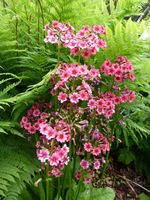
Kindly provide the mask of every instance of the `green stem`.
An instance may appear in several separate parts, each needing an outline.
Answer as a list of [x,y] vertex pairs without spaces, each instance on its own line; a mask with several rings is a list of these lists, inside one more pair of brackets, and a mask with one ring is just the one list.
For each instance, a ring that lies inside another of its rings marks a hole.
[[64,179],[63,180],[62,193],[62,199],[66,199],[64,197],[64,192],[66,183],[67,173],[67,166],[65,166]]
[[54,181],[52,177],[52,180],[50,182],[50,200],[53,200],[54,192]]
[[60,49],[61,49],[59,45],[58,47],[58,57],[57,68],[59,66],[60,56]]
[[78,65],[80,65],[81,53],[79,52]]
[[59,200],[60,196],[61,189],[60,178],[59,176],[58,179],[58,200]]
[[71,168],[70,163],[71,165],[71,153],[72,155],[71,146],[71,140],[70,138],[69,145],[69,160],[70,158],[68,166],[69,172],[69,200],[71,200],[71,196],[72,186],[72,181]]
[[47,161],[46,170],[46,200],[49,200],[49,178],[48,174],[49,168],[49,163]]
[[109,144],[109,151],[107,151],[106,159],[103,171],[102,172],[101,181],[100,179],[99,188],[100,188],[103,180],[106,169],[108,161],[109,156],[112,143],[112,138],[114,134],[115,125],[114,124],[111,132],[111,136]]

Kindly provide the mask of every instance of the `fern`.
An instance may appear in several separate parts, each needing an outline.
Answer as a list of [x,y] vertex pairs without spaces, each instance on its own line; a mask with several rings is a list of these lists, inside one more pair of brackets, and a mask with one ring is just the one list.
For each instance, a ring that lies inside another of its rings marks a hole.
[[7,137],[6,141],[6,137],[2,137],[0,141],[0,149],[1,153],[0,158],[0,195],[6,199],[17,199],[18,194],[20,193],[25,186],[25,183],[28,183],[32,182],[32,178],[38,170],[39,162],[37,162],[36,156],[34,152],[35,151],[31,145],[24,139],[22,139],[18,137],[10,136],[12,137]]

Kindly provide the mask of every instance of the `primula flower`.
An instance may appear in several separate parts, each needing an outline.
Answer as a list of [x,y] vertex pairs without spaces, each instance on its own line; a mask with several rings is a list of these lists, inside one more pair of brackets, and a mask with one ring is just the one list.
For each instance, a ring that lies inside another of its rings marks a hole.
[[58,165],[60,160],[60,156],[56,153],[53,153],[52,156],[50,156],[48,160],[49,160],[51,166],[57,166]]
[[76,175],[76,179],[79,180],[81,176],[81,172],[79,171],[77,171]]
[[121,101],[120,100],[120,96],[118,96],[114,98],[114,104],[118,105],[118,103],[119,105]]
[[104,114],[104,108],[101,106],[97,106],[97,110],[96,110],[99,115]]
[[67,136],[64,132],[60,131],[57,133],[57,135],[56,140],[62,143],[63,143],[67,140]]
[[47,149],[40,149],[42,150],[37,150],[37,154],[39,161],[40,159],[43,164],[46,160],[50,159],[49,158],[49,150]]
[[74,49],[70,49],[70,56],[73,55],[75,55],[79,53],[79,52],[78,48],[72,48]]
[[33,126],[30,126],[30,128],[28,130],[29,133],[33,134],[37,131],[36,130]]
[[125,94],[124,94],[120,96],[120,102],[123,103],[127,102],[128,98]]
[[70,76],[70,74],[69,70],[67,70],[63,72],[61,76],[60,74],[60,77],[61,79],[66,81],[66,79],[67,81]]
[[45,134],[47,139],[49,140],[55,137],[56,133],[56,130],[49,126],[48,129],[47,133]]
[[40,133],[44,135],[47,135],[50,127],[48,124],[43,124],[41,125],[40,126]]
[[86,33],[90,32],[89,25],[85,26],[83,26],[82,29],[86,32],[88,32]]
[[81,53],[83,56],[83,57],[88,59],[89,57],[90,59],[91,52],[86,50]]
[[98,69],[91,69],[90,72],[91,74],[94,78],[98,76],[99,78],[100,76],[100,74]]
[[73,77],[77,77],[78,76],[80,72],[78,67],[72,67],[70,70],[70,75]]
[[86,37],[86,31],[84,30],[79,30],[79,31],[76,35],[77,37],[82,38]]
[[93,148],[92,154],[96,156],[98,156],[101,152],[100,148],[98,147],[94,147],[96,148]]
[[97,104],[95,100],[91,99],[90,99],[87,105],[88,105],[90,109],[96,108]]
[[74,93],[69,95],[69,98],[71,102],[77,104],[79,101],[79,94],[75,92]]
[[91,143],[89,142],[90,143],[85,143],[84,146],[84,150],[88,152],[90,152],[93,148]]
[[90,166],[89,165],[88,161],[85,161],[84,159],[80,162],[80,166],[84,169],[86,169]]
[[129,102],[133,102],[133,101],[135,98],[135,93],[136,92],[132,91],[129,96]]
[[94,169],[98,170],[100,167],[100,162],[98,160],[94,162],[93,161]]
[[66,101],[67,101],[67,94],[62,92],[60,92],[58,96],[58,100],[62,103]]
[[88,100],[89,95],[88,94],[85,90],[81,90],[79,94],[79,98],[83,101],[84,100]]
[[90,183],[91,182],[91,178],[90,177],[86,177],[85,182],[86,183]]
[[88,70],[88,66],[84,64],[84,65],[79,66],[80,73],[83,75],[86,75],[89,71]]
[[29,122],[27,123],[25,123],[24,126],[25,129],[29,130],[31,126],[31,123]]
[[67,165],[69,161],[69,157],[65,156],[64,155],[62,162],[63,163],[66,165]]

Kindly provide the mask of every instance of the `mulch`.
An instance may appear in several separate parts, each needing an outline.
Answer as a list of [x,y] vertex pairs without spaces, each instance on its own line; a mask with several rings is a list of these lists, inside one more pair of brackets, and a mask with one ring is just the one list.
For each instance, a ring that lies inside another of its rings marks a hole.
[[[102,187],[109,187],[113,189],[115,191],[116,195],[115,200],[140,200],[139,196],[138,195],[142,193],[143,193],[150,197],[150,184],[147,184],[146,179],[147,178],[143,175],[140,175],[136,173],[136,170],[133,164],[126,165],[122,163],[118,162],[111,156],[108,163],[104,178],[102,183]],[[94,187],[98,187],[99,185],[101,175],[101,171],[97,171],[95,178],[92,181]]]

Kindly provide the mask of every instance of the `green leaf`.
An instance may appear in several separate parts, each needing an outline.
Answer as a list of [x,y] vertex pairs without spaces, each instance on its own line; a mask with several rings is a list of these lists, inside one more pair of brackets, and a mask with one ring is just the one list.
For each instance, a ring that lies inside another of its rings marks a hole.
[[99,189],[91,187],[87,195],[87,190],[86,190],[83,192],[79,194],[78,199],[78,200],[82,200],[80,199],[85,200],[114,200],[115,196],[115,192],[110,188],[109,187],[103,188],[97,188]]
[[61,195],[58,199],[58,193],[54,200],[62,200],[62,199]]
[[139,195],[140,199],[141,200],[150,200],[150,197],[149,197],[143,193],[142,193]]

